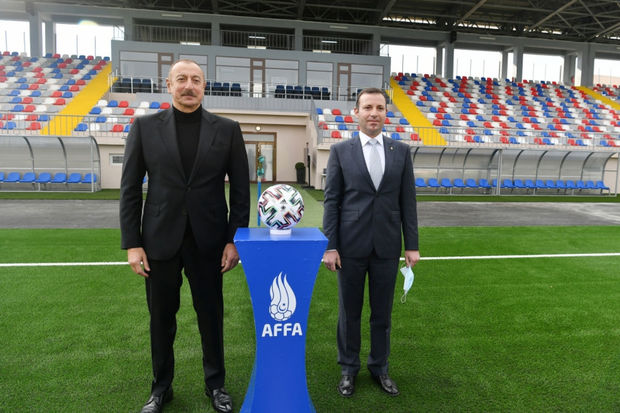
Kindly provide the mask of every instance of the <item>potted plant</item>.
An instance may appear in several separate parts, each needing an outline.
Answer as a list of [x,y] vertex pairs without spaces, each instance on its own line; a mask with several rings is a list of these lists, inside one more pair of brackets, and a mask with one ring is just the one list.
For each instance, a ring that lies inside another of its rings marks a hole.
[[296,180],[298,184],[304,184],[305,182],[305,174],[306,170],[305,165],[303,162],[298,162],[295,164],[296,174]]

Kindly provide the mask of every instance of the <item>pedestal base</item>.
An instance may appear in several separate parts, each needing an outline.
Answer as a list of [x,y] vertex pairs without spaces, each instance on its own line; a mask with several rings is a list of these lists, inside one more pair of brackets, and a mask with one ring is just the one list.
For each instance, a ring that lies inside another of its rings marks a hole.
[[315,412],[307,388],[305,362],[305,339],[310,302],[318,268],[328,241],[317,228],[293,228],[291,235],[271,235],[267,228],[240,228],[237,232],[234,241],[242,261],[253,305],[256,337],[256,354],[251,380],[240,412],[265,413],[298,413]]

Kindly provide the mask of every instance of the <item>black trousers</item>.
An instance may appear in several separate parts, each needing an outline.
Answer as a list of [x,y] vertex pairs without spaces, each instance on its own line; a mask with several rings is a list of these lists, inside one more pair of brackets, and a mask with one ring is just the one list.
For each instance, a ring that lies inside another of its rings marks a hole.
[[176,314],[180,305],[180,288],[183,282],[181,271],[183,270],[189,282],[202,343],[205,383],[208,389],[216,389],[224,386],[225,376],[223,340],[223,305],[221,265],[221,251],[209,257],[200,256],[191,229],[188,224],[182,247],[172,259],[162,261],[149,260],[151,270],[146,281],[146,294],[150,317],[150,331],[153,374],[152,394],[162,394],[172,383],[174,372],[174,356],[173,345],[177,329]]
[[394,297],[394,291],[399,262],[399,258],[381,259],[373,252],[371,256],[363,258],[340,257],[342,266],[338,274],[339,300],[339,314],[337,332],[338,354],[338,362],[341,367],[342,374],[357,375],[360,369],[361,321],[366,274],[368,274],[370,312],[370,352],[368,357],[367,366],[373,376],[387,374],[390,348],[391,315]]

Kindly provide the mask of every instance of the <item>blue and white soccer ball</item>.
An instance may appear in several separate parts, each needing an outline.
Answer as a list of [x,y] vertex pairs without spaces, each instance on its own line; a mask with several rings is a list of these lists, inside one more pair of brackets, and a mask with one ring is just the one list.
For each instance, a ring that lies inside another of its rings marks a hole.
[[304,208],[303,198],[299,192],[291,186],[284,184],[277,184],[266,189],[261,195],[258,201],[258,213],[262,222],[273,230],[289,230],[299,222],[303,216]]

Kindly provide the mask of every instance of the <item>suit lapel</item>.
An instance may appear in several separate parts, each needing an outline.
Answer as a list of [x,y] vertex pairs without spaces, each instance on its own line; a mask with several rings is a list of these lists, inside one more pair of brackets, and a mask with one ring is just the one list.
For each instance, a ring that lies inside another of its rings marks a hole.
[[[385,155],[385,165],[383,177],[389,176],[390,169],[393,167],[394,163],[395,152],[394,143],[392,139],[387,137],[383,134],[383,147]],[[385,179],[382,179],[379,189],[383,187]]]
[[172,108],[161,112],[162,116],[161,120],[162,124],[159,130],[160,135],[168,152],[173,159],[179,173],[185,178],[185,175],[182,164],[176,136],[176,130],[173,112]]
[[195,176],[213,143],[216,133],[216,129],[213,124],[215,119],[209,112],[203,109],[201,123],[199,140],[196,157],[189,180],[190,183],[192,179]]

